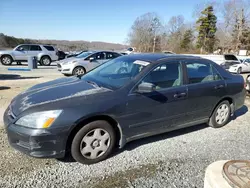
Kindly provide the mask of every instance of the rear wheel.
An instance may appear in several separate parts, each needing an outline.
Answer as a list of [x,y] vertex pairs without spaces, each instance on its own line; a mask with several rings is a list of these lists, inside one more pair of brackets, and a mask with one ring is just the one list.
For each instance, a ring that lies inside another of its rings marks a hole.
[[85,69],[83,68],[85,67],[77,66],[79,67],[75,67],[73,70],[73,75],[82,75],[86,73]]
[[102,120],[98,120],[90,123],[86,125],[78,131],[73,140],[71,146],[71,154],[74,159],[78,162],[79,162],[83,164],[91,164],[96,163],[105,159],[111,154],[115,146],[116,137],[115,134],[114,130],[111,125],[107,122]]
[[242,72],[242,68],[240,66],[237,71],[237,74],[241,74]]
[[51,62],[51,60],[49,56],[43,56],[40,61],[41,65],[48,66],[50,66]]
[[2,55],[1,59],[1,63],[4,65],[11,65],[13,62],[13,60],[11,56],[7,55]]
[[215,109],[211,117],[210,116],[209,125],[210,126],[214,128],[218,128],[222,127],[228,123],[230,117],[231,111],[230,105],[228,101],[226,100],[224,101],[222,101]]

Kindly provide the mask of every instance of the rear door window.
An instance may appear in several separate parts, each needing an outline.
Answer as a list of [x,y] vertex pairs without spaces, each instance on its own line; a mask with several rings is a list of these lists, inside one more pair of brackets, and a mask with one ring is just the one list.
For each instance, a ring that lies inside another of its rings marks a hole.
[[120,54],[111,52],[106,52],[106,59],[112,59],[120,56]]
[[30,51],[42,51],[41,47],[37,45],[31,45],[30,47]]
[[206,82],[210,82],[222,79],[220,75],[216,69],[209,63],[195,62],[189,62],[187,63],[186,63],[188,79],[188,83],[191,84],[202,83]]

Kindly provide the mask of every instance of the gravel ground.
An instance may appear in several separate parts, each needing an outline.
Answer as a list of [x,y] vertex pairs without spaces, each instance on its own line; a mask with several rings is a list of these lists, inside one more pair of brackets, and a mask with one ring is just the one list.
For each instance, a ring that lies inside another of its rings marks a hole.
[[[125,187],[154,187],[158,188],[165,187],[203,187],[204,174],[207,166],[211,163],[218,160],[237,159],[249,159],[250,147],[249,148],[250,138],[249,134],[250,130],[249,122],[250,116],[248,109],[250,106],[250,99],[247,99],[245,106],[236,113],[236,117],[225,127],[218,129],[209,128],[204,125],[200,125],[164,134],[135,141],[127,144],[125,148],[116,152],[113,156],[106,160],[97,164],[87,166],[74,162],[63,162],[53,159],[37,159],[29,157],[18,152],[9,147],[4,129],[0,125],[0,187],[92,187],[96,188]],[[11,98],[11,92],[8,93],[10,96],[3,95],[7,101]],[[19,88],[12,87],[9,91],[23,90]],[[56,77],[61,76],[54,72]]]

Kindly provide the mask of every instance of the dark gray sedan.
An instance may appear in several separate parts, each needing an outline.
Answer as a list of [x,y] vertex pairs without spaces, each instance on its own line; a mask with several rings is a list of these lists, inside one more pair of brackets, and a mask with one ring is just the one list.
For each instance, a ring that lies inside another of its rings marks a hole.
[[176,55],[152,54],[136,54],[127,56],[122,56],[112,60],[96,68],[85,75],[60,79],[36,85],[15,97],[4,114],[4,121],[10,145],[19,150],[31,156],[42,157],[63,158],[68,151],[75,160],[81,163],[89,164],[98,162],[108,157],[116,146],[121,148],[129,141],[198,124],[205,123],[214,128],[222,127],[229,121],[230,117],[235,111],[243,106],[246,93],[242,76],[231,74],[218,65],[211,61],[197,57]]

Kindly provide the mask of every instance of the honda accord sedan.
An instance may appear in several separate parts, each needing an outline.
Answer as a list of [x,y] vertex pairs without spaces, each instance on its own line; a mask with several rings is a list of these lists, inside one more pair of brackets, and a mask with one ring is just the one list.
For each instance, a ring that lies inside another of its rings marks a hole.
[[101,65],[84,75],[58,79],[48,82],[39,84],[32,87],[14,98],[4,114],[4,121],[10,145],[19,150],[33,157],[62,158],[69,152],[75,160],[84,164],[91,164],[106,159],[116,147],[122,148],[128,142],[141,138],[199,124],[205,123],[214,128],[218,128],[227,124],[234,112],[243,106],[246,94],[243,77],[239,75],[233,75],[212,61],[196,57],[180,55],[150,54],[134,54],[127,56],[120,56]]

